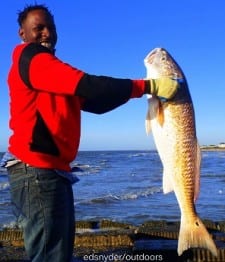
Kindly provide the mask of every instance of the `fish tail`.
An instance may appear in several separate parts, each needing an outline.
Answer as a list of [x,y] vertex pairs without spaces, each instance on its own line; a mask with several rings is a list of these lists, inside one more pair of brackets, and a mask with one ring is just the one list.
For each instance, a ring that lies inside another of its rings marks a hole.
[[179,256],[186,250],[190,248],[203,248],[207,249],[215,256],[217,256],[217,249],[215,244],[212,238],[201,220],[197,215],[196,219],[190,223],[184,219],[181,218],[181,222],[179,235],[178,246],[178,254]]

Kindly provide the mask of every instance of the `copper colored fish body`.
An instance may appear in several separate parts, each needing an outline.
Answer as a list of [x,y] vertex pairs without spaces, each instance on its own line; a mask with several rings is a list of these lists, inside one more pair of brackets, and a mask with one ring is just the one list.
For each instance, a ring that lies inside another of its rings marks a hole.
[[151,78],[170,77],[174,79],[178,79],[181,83],[179,88],[174,98],[167,101],[158,98],[154,95],[148,99],[149,106],[146,121],[146,130],[148,134],[152,130],[155,143],[161,160],[163,165],[163,189],[164,193],[168,193],[174,190],[181,212],[181,220],[178,244],[178,254],[180,255],[186,250],[190,248],[195,248],[199,247],[209,249],[213,255],[217,256],[217,249],[212,239],[204,225],[198,216],[195,207],[195,202],[198,196],[199,190],[200,167],[201,155],[196,135],[195,118],[193,105],[186,79],[180,67],[166,50],[162,48],[156,48],[148,54],[144,61],[147,71],[147,78]]

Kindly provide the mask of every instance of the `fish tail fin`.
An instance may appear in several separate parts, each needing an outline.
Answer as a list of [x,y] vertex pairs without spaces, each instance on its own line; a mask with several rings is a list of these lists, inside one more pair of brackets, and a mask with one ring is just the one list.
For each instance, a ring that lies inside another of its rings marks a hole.
[[186,250],[190,248],[203,248],[208,249],[216,258],[218,252],[215,244],[212,238],[201,220],[198,216],[195,217],[197,218],[190,223],[181,217],[181,222],[179,235],[178,246],[178,254],[179,256]]

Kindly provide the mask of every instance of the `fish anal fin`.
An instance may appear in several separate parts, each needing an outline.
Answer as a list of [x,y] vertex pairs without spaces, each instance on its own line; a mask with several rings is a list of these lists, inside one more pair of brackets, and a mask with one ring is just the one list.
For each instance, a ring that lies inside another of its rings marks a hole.
[[171,175],[164,170],[163,175],[163,193],[166,194],[172,192],[174,190],[171,179]]
[[207,249],[216,257],[218,253],[216,246],[211,236],[208,232],[206,228],[199,217],[198,216],[190,222],[186,221],[185,220],[183,216],[181,216],[181,222],[179,235],[178,246],[178,250],[177,250],[179,257],[186,250],[190,248],[202,248]]

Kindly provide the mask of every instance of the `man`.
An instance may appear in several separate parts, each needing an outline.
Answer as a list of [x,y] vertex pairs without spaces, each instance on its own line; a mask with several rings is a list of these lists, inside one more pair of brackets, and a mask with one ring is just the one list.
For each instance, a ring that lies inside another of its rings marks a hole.
[[5,164],[8,170],[11,189],[11,197],[20,222],[24,232],[25,248],[30,259],[35,262],[54,261],[66,262],[71,261],[74,242],[74,204],[72,188],[72,183],[76,182],[70,172],[70,164],[76,156],[78,150],[80,137],[80,114],[81,110],[99,114],[107,112],[125,103],[131,98],[140,97],[144,94],[153,94],[169,99],[174,96],[179,85],[176,81],[168,78],[143,80],[118,79],[110,77],[90,75],[78,69],[59,60],[55,55],[55,47],[57,40],[57,34],[53,16],[45,5],[31,5],[26,7],[19,14],[18,19],[19,27],[19,35],[23,42],[13,50],[13,62],[8,77],[8,81],[10,93],[10,110],[11,114],[10,123],[12,134],[9,140],[9,156]]

